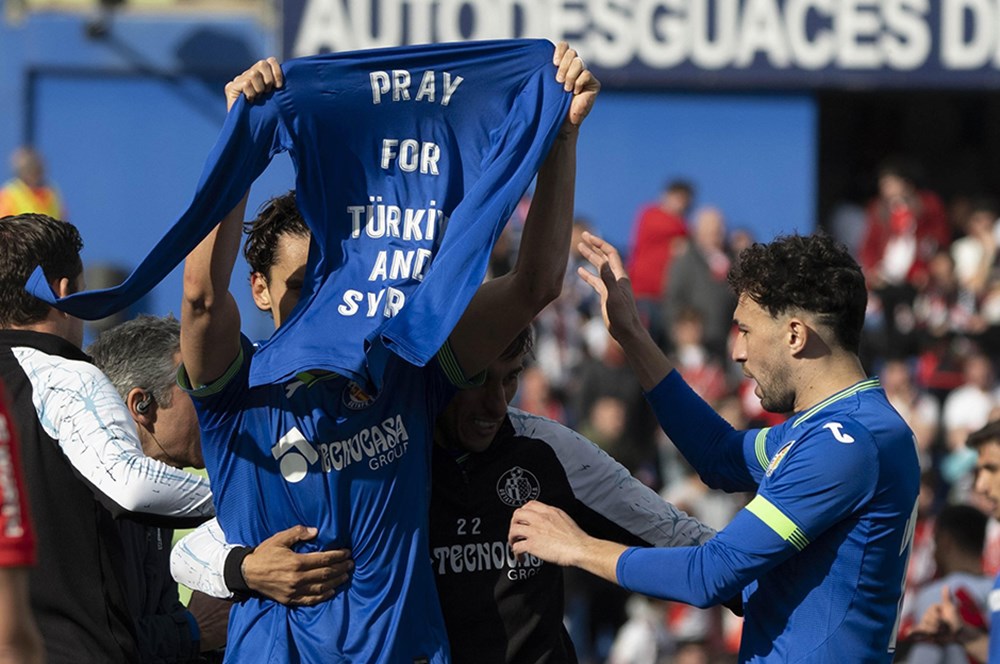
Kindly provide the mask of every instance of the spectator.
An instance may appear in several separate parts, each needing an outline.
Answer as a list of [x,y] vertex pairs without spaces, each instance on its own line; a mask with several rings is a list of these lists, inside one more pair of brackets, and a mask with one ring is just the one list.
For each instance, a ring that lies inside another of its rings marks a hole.
[[951,254],[945,250],[940,250],[929,259],[925,282],[916,295],[913,306],[912,328],[917,331],[923,345],[933,345],[934,340],[968,336],[978,332],[980,328],[976,320],[976,302],[973,294],[961,286],[955,270],[955,265]]
[[867,211],[867,226],[860,253],[860,260],[870,286],[881,303],[885,326],[882,352],[887,355],[910,355],[913,351],[911,304],[918,288],[927,280],[927,263],[938,249],[947,248],[950,242],[950,231],[942,202],[935,193],[917,188],[913,167],[901,161],[890,160],[883,163],[878,172],[878,197],[869,204]]
[[948,395],[943,404],[942,424],[949,455],[943,463],[942,471],[947,481],[954,482],[967,473],[974,463],[976,454],[965,446],[965,441],[971,433],[986,425],[990,411],[1000,403],[1000,389],[997,385],[994,368],[991,359],[977,351],[973,351],[965,358],[963,374],[964,383]]
[[[704,345],[714,359],[721,361],[726,358],[727,341],[732,325],[732,315],[736,305],[736,299],[726,281],[731,262],[726,246],[726,228],[722,213],[717,208],[704,208],[696,215],[691,242],[686,247],[670,264],[663,309],[666,329],[671,332],[678,318],[685,310],[692,309],[698,313],[701,319],[704,333]],[[672,337],[671,341],[675,346],[679,341]]]
[[705,400],[714,404],[728,393],[727,376],[718,359],[709,350],[705,340],[703,320],[700,311],[696,309],[687,309],[680,312],[674,319],[670,327],[674,348],[671,358],[677,369],[694,391]]
[[646,318],[645,322],[655,340],[662,344],[664,340],[660,302],[664,294],[665,282],[672,260],[687,236],[686,216],[694,198],[694,187],[685,180],[674,180],[667,184],[658,202],[642,209],[633,227],[631,248],[627,271],[630,277],[641,314]]
[[31,147],[20,147],[11,155],[11,168],[15,177],[6,183],[0,191],[0,218],[7,216],[28,213],[39,213],[58,219],[64,219],[65,213],[59,194],[46,180],[44,162],[40,154]]
[[[965,621],[972,627],[982,630],[989,629],[989,604],[987,599],[992,587],[992,580],[983,573],[982,555],[988,518],[976,508],[965,505],[953,505],[944,508],[937,519],[934,536],[935,544],[935,560],[939,577],[920,589],[913,604],[912,613],[903,615],[903,637],[907,636],[908,626],[917,622],[941,597],[942,589],[947,588],[955,600]],[[968,660],[963,648],[955,643],[945,645],[926,642],[915,643],[906,658],[907,664],[967,664]]]
[[939,434],[940,404],[933,396],[920,389],[915,383],[909,363],[903,360],[893,359],[885,362],[879,374],[880,381],[892,406],[896,409],[913,432],[917,442],[921,467],[925,469],[930,467],[932,460],[932,448]]
[[[598,401],[605,397],[613,397],[625,407],[625,428],[621,445],[613,450],[614,457],[635,476],[656,491],[660,488],[658,453],[655,441],[656,421],[644,397],[640,386],[628,365],[620,345],[603,329],[603,351],[595,358],[588,357],[577,368],[576,379],[572,382],[576,389],[572,395],[573,411],[581,422],[590,417]],[[522,380],[522,393],[526,384]]]
[[986,198],[975,203],[965,225],[965,235],[954,242],[951,247],[951,254],[954,261],[957,280],[963,288],[978,297],[984,294],[993,276],[997,246],[996,229],[998,213],[996,203]]

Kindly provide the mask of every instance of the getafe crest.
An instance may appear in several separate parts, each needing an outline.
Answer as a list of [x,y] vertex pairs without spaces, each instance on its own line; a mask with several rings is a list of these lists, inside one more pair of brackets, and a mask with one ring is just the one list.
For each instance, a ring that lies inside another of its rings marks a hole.
[[500,499],[504,504],[513,507],[518,507],[539,497],[540,491],[540,485],[537,479],[531,472],[519,467],[515,466],[501,476],[497,484],[497,492]]
[[343,396],[343,403],[345,407],[353,411],[359,411],[369,407],[373,404],[376,398],[367,394],[356,382],[350,381],[344,389]]
[[779,449],[777,453],[772,458],[766,470],[766,476],[770,477],[781,461],[796,441],[792,440]]

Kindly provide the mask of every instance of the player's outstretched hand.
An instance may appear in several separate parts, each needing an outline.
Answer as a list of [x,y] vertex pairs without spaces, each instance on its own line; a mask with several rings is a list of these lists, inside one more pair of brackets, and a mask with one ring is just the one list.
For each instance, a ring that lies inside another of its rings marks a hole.
[[280,65],[275,57],[270,57],[256,63],[247,70],[236,77],[225,86],[227,112],[241,95],[245,96],[248,102],[253,102],[257,97],[268,93],[283,86],[283,75]]
[[525,554],[531,554],[545,561],[565,566],[576,564],[578,551],[590,539],[564,511],[537,501],[530,501],[515,511],[512,517],[509,533],[509,542],[515,555],[519,558]]
[[564,85],[564,89],[568,92],[573,92],[573,98],[564,127],[568,126],[578,128],[592,109],[601,87],[599,80],[588,70],[576,51],[565,42],[559,42],[556,47],[553,58],[553,64],[557,67],[556,80]]
[[318,530],[299,525],[276,533],[256,547],[243,561],[242,572],[247,585],[253,590],[280,603],[295,606],[311,606],[335,596],[338,587],[347,581],[354,566],[350,551],[346,549],[305,553],[297,553],[292,548],[297,542],[313,540]]
[[578,275],[597,292],[601,299],[604,322],[613,337],[620,340],[623,335],[643,328],[635,303],[630,281],[618,252],[613,245],[588,232],[584,232],[578,249],[597,271],[596,275],[583,267],[578,268]]

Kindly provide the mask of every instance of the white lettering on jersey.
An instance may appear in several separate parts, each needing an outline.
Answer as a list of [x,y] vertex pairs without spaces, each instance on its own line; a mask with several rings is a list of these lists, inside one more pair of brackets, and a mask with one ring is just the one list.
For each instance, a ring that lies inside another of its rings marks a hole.
[[471,573],[484,571],[505,570],[507,578],[513,581],[528,578],[536,574],[544,562],[531,554],[526,554],[519,561],[506,541],[493,541],[435,547],[432,551],[432,556],[436,573],[440,576],[451,574]]
[[[407,69],[395,69],[390,72],[384,71],[374,71],[369,74],[372,93],[372,104],[377,105],[382,103],[383,95],[387,95],[391,92],[392,102],[411,101],[410,91],[413,83],[413,77]],[[436,78],[436,72],[427,69],[423,74],[420,80],[419,87],[413,100],[417,102],[423,101],[432,103],[436,102],[438,97],[437,92],[439,85]],[[452,97],[464,79],[460,76],[454,76],[449,72],[442,72],[440,86],[441,91],[440,102],[441,106],[448,106]]]
[[839,443],[850,444],[856,441],[855,439],[842,431],[842,424],[835,422],[828,422],[822,426],[830,431]]
[[[424,142],[413,139],[399,139],[385,138],[382,142],[380,166],[385,170],[390,170],[394,162],[398,165],[401,171],[411,173],[418,170],[422,174],[439,175],[438,163],[441,157],[441,151],[439,146],[432,142]],[[398,227],[399,209],[396,208],[396,221]]]
[[373,426],[362,429],[353,435],[343,440],[312,445],[296,427],[287,432],[271,449],[272,456],[280,461],[279,468],[282,476],[287,482],[296,483],[304,479],[310,466],[318,463],[323,472],[339,471],[354,463],[363,462],[372,470],[377,470],[402,458],[408,450],[409,436],[401,415],[397,414]]

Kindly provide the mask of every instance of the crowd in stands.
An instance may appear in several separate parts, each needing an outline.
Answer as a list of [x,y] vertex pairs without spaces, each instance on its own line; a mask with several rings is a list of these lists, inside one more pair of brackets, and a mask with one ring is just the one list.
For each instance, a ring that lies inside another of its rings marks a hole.
[[[954,570],[946,551],[935,553],[935,519],[946,507],[948,519],[963,521],[965,540],[985,541],[978,583],[969,583],[970,611],[989,616],[984,597],[1000,567],[1000,522],[974,517],[977,498],[972,491],[976,453],[965,446],[966,437],[1000,415],[1000,387],[995,360],[1000,350],[1000,224],[996,202],[985,197],[947,206],[934,191],[918,187],[915,167],[902,160],[886,160],[878,170],[877,191],[852,229],[842,225],[831,229],[861,263],[870,287],[862,353],[867,372],[879,377],[887,395],[915,433],[923,477],[920,506],[910,566],[897,661],[931,661],[907,639],[907,629],[920,619],[920,591]],[[786,418],[762,410],[753,385],[728,356],[735,300],[725,279],[732,259],[755,239],[744,229],[727,228],[725,211],[698,200],[693,183],[678,180],[667,183],[659,200],[638,211],[625,256],[632,286],[647,326],[690,385],[737,428],[775,425]],[[666,498],[714,528],[723,528],[750,497],[711,491],[694,474],[660,430],[619,347],[607,334],[595,294],[575,275],[582,258],[573,253],[561,297],[538,317],[535,360],[525,373],[515,406],[558,420],[589,438]],[[582,661],[620,664],[731,661],[739,642],[739,619],[725,612],[639,599],[580,574],[571,576],[567,618]],[[519,225],[515,217],[493,254],[492,273],[501,275],[511,263]],[[576,234],[593,228],[587,220],[577,219]]]

